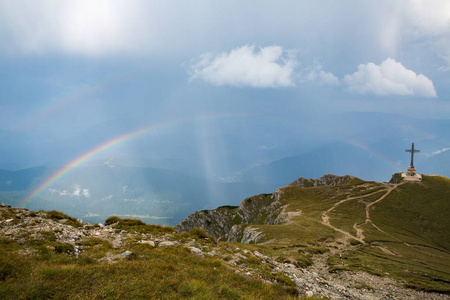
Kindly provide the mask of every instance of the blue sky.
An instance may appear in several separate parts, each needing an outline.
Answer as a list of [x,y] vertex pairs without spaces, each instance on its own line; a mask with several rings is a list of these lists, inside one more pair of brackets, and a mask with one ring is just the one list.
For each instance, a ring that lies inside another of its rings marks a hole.
[[[201,161],[203,172],[217,178],[281,158],[300,154],[304,150],[340,140],[362,137],[349,129],[356,130],[363,121],[347,124],[344,118],[329,117],[353,112],[389,114],[420,120],[449,120],[450,113],[450,3],[446,1],[143,1],[136,0],[60,1],[43,1],[0,0],[0,127],[2,138],[0,168],[22,168],[45,164],[64,164],[108,140],[139,127],[174,120],[173,124],[165,126],[143,138],[119,145],[112,154],[130,157],[152,159],[173,159]],[[437,127],[411,129],[409,121],[404,124],[405,135],[401,139],[407,148],[414,139],[429,156],[450,148],[448,132]],[[376,141],[378,146],[389,145],[394,137],[381,132]],[[358,141],[370,148],[375,142],[366,137]],[[365,129],[369,135],[378,127],[369,125]],[[375,125],[378,115],[369,115]]]

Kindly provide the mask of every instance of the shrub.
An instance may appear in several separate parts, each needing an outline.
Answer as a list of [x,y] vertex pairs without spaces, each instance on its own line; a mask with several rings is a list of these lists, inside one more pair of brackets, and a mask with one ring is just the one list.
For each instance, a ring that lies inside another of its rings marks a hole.
[[14,264],[9,261],[4,261],[0,260],[0,281],[4,281],[9,277],[14,274],[16,268],[15,268]]
[[112,216],[108,218],[107,218],[104,223],[106,226],[109,225],[119,222],[122,219],[116,216]]
[[207,239],[209,236],[207,232],[203,229],[198,227],[191,228],[190,235],[196,237],[200,239]]
[[120,219],[119,221],[119,225],[128,226],[136,226],[147,225],[144,222],[139,219]]
[[46,212],[46,218],[58,221],[63,219],[67,219],[67,223],[66,221],[65,224],[75,227],[81,227],[84,225],[75,218],[71,217],[63,213],[58,211],[52,210],[53,211]]
[[63,253],[70,254],[74,252],[74,246],[70,244],[65,244],[61,243],[54,246],[55,249],[53,250],[57,253]]

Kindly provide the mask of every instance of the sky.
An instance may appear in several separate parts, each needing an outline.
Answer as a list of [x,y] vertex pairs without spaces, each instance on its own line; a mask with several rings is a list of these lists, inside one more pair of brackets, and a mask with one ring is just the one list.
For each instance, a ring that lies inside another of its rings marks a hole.
[[[134,160],[145,157],[146,161],[176,159],[182,161],[198,161],[204,174],[217,178],[277,159],[288,157],[329,142],[350,138],[343,130],[356,130],[360,123],[347,124],[344,117],[337,124],[336,116],[355,112],[366,113],[371,117],[388,114],[410,119],[440,121],[450,120],[450,2],[445,0],[375,1],[232,1],[50,0],[0,0],[0,139],[0,168],[17,169],[47,164],[64,165],[107,142],[144,127],[152,127],[144,134],[124,140],[108,150]],[[448,133],[438,128],[408,130],[405,125],[404,145],[409,148],[411,139],[421,142],[425,155],[435,155],[450,150]],[[392,137],[380,135],[378,144],[390,143]],[[368,127],[366,133],[371,134],[378,126]]]

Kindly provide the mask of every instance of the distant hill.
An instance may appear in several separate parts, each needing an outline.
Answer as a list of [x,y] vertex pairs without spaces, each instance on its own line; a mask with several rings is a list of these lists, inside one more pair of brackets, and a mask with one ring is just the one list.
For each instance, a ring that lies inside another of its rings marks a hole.
[[[299,178],[289,185],[278,189],[272,194],[263,194],[247,198],[241,202],[239,206],[224,206],[213,210],[197,211],[175,226],[178,231],[187,231],[195,227],[201,227],[220,240],[232,241],[253,244],[255,249],[264,249],[271,248],[272,253],[289,257],[292,262],[303,266],[311,265],[310,269],[331,280],[335,274],[345,271],[363,271],[385,277],[390,277],[403,282],[405,286],[420,290],[450,294],[450,219],[448,215],[450,208],[450,179],[440,176],[423,176],[423,182],[402,182],[398,184],[382,183],[361,180],[355,177],[328,175],[318,180]],[[276,251],[283,248],[283,254]]]
[[[374,154],[354,145],[347,143],[335,143],[314,150],[301,155],[289,157],[250,169],[243,176],[243,181],[266,183],[275,183],[281,186],[296,179],[299,173],[305,174],[309,177],[319,177],[326,171],[336,174],[353,174],[356,176],[369,179],[380,178],[384,178],[388,179],[389,174],[395,173],[397,170],[391,165]],[[358,164],[354,164],[357,160]]]
[[[261,184],[216,182],[184,174],[180,172],[153,168],[124,167],[105,164],[100,166],[75,168],[46,187],[32,199],[25,204],[27,208],[35,210],[45,209],[63,211],[77,218],[92,222],[102,222],[111,215],[139,218],[149,223],[169,225],[173,225],[180,221],[187,215],[199,209],[211,208],[226,203],[239,203],[241,199],[262,191],[270,191],[271,187]],[[16,207],[24,204],[24,199],[34,190],[59,170],[48,166],[14,171],[0,170],[0,201]]]

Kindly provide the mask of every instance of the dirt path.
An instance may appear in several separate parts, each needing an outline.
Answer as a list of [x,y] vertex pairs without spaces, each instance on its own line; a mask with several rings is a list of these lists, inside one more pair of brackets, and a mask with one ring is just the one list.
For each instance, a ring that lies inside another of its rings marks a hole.
[[385,184],[385,186],[387,189],[385,194],[375,201],[367,205],[365,210],[366,212],[366,219],[365,223],[371,222],[370,217],[370,207],[377,203],[381,201],[387,196],[395,189],[400,185],[405,183],[403,181],[402,183],[396,184],[390,184],[392,185]]
[[[336,203],[330,208],[322,213],[321,218],[322,216],[322,224],[342,234],[363,244],[365,244],[364,238],[365,240],[364,230],[358,226],[357,222],[353,226],[356,232],[356,236],[348,232],[334,226],[330,222],[329,213],[337,207],[342,204],[349,201],[357,199],[362,199],[371,196],[380,192],[382,190],[377,190],[362,196],[350,197],[343,199]],[[391,185],[389,184],[385,184],[385,189],[386,193],[381,196],[380,198],[375,201],[368,204],[365,209],[366,213],[366,219],[364,224],[370,221],[369,208],[374,204],[382,200],[396,188],[400,184]]]

